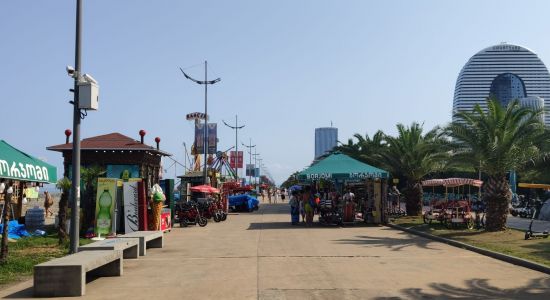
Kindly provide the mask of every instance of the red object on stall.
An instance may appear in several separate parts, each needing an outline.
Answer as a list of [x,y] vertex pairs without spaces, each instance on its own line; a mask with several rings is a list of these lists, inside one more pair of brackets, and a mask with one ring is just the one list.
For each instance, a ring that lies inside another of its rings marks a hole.
[[161,214],[161,231],[165,232],[166,231],[171,231],[172,226],[171,221],[171,213],[169,209],[165,210],[164,209],[162,213]]
[[343,222],[354,222],[355,220],[355,203],[350,201],[345,203],[344,208]]
[[139,183],[138,181],[138,211],[139,225],[139,229],[140,231],[144,231],[148,230],[148,218],[147,207],[148,207],[146,194],[145,189],[145,185],[144,181],[140,181]]
[[209,193],[217,193],[221,192],[217,189],[208,185],[198,185],[200,186],[195,186],[190,188],[190,190],[194,192]]

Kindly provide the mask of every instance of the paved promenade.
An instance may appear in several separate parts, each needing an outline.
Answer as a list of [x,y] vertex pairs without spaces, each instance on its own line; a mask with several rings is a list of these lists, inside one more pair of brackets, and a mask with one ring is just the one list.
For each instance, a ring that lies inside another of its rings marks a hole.
[[[294,227],[289,224],[288,204],[265,205],[257,212],[230,215],[225,223],[209,223],[207,227],[174,228],[166,237],[165,248],[148,250],[146,258],[124,261],[124,273],[122,277],[100,278],[88,283],[86,299],[427,299],[447,299],[451,298],[470,299],[550,299],[550,276],[473,253],[385,227],[358,226],[341,228],[335,227]],[[32,281],[27,281],[0,292],[0,298],[24,298],[32,295]]]

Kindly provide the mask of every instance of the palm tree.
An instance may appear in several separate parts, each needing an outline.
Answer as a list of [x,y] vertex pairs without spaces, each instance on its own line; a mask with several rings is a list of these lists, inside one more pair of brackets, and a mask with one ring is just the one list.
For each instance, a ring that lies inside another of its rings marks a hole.
[[71,182],[66,176],[56,182],[56,187],[61,190],[62,194],[59,203],[58,218],[59,224],[58,233],[59,245],[64,244],[69,234],[66,231],[66,223],[68,207],[68,202],[69,194],[71,186]]
[[378,130],[371,138],[368,134],[369,133],[365,134],[365,137],[357,133],[352,136],[357,139],[357,143],[353,143],[353,139],[348,139],[348,143],[342,145],[335,148],[336,151],[339,151],[356,159],[371,165],[378,165],[377,154],[383,151],[388,147],[384,139],[385,135],[382,131]]
[[84,184],[84,193],[83,197],[84,211],[84,220],[83,224],[85,230],[86,229],[91,226],[95,217],[95,203],[97,191],[97,179],[106,173],[106,172],[103,168],[97,165],[86,168],[82,168],[81,177]]
[[407,215],[416,216],[422,214],[422,195],[423,193],[421,181],[426,175],[443,169],[445,162],[448,157],[448,143],[443,137],[443,132],[438,126],[423,135],[423,126],[414,121],[408,128],[402,124],[397,124],[398,135],[394,137],[386,135],[384,138],[387,144],[387,149],[376,155],[383,166],[387,169],[395,176],[402,176],[406,182],[406,187],[404,191],[404,195],[406,199],[406,207]]
[[508,206],[512,196],[509,184],[506,178],[507,172],[511,170],[519,171],[538,159],[545,153],[548,145],[548,135],[540,118],[542,111],[521,107],[518,101],[514,101],[504,107],[495,99],[488,99],[486,112],[478,105],[470,112],[460,112],[455,115],[456,121],[448,126],[448,135],[453,138],[454,149],[453,160],[463,164],[478,167],[489,177],[483,186],[483,198],[487,205],[486,224],[486,231],[500,231],[506,229]]

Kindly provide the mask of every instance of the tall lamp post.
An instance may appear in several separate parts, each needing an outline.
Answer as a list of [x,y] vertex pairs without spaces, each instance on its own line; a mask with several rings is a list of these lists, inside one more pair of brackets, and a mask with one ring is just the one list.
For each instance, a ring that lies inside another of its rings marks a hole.
[[256,152],[256,147],[255,149],[255,153],[253,154],[254,158],[254,177],[256,185],[257,187],[258,181],[258,180],[256,172],[257,161],[259,160],[258,157],[261,154],[257,153]]
[[205,61],[205,80],[201,81],[194,79],[185,73],[181,67],[180,69],[186,78],[194,82],[205,86],[205,113],[204,136],[204,163],[203,180],[205,185],[207,182],[207,165],[208,143],[208,128],[207,130],[208,125],[207,102],[207,87],[209,84],[211,85],[221,81],[221,78],[217,78],[213,80],[207,81],[207,61]]
[[80,130],[81,121],[86,116],[88,110],[98,110],[99,88],[95,79],[89,75],[81,73],[81,46],[82,24],[82,0],[76,0],[76,22],[75,45],[75,67],[67,66],[66,70],[69,76],[74,78],[74,88],[69,91],[73,91],[74,99],[70,102],[73,106],[73,134],[72,157],[72,172],[71,195],[70,251],[70,253],[77,253],[79,244],[79,231],[80,223],[79,219],[80,197],[80,163],[81,159]]
[[[252,148],[256,147],[256,145],[252,145],[251,142],[251,138],[249,142],[251,144],[247,145],[243,143],[241,144],[244,146],[248,148],[249,150],[249,161],[250,161],[249,165],[252,165]],[[251,182],[251,173],[249,173],[249,185]]]
[[235,119],[235,126],[232,126],[228,124],[224,121],[222,120],[223,122],[226,126],[235,130],[235,151],[236,155],[235,160],[235,168],[236,172],[235,173],[235,178],[237,182],[238,180],[238,135],[238,130],[243,128],[246,126],[244,125],[238,126],[238,118],[236,114]]

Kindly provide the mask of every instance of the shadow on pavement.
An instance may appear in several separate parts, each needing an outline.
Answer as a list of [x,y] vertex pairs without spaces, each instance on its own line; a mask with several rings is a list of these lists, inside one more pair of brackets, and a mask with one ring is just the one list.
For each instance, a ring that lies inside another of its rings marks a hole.
[[24,299],[33,298],[34,296],[33,286],[27,288],[6,296],[2,298],[4,299]]
[[399,235],[403,235],[403,238],[381,237],[373,237],[364,235],[362,236],[358,236],[353,239],[344,239],[334,240],[334,242],[341,244],[363,245],[377,247],[384,247],[388,248],[393,251],[399,251],[407,247],[414,246],[429,250],[441,250],[427,246],[431,243],[435,242],[431,240],[410,235],[406,233],[398,233]]
[[[472,279],[465,281],[466,287],[453,286],[445,283],[433,283],[429,284],[430,288],[434,290],[429,292],[424,291],[418,288],[408,288],[400,291],[403,295],[405,299],[549,299],[550,291],[550,278],[546,277],[532,280],[525,286],[512,289],[501,289],[489,284],[489,279]],[[401,299],[398,297],[380,297],[374,299]]]
[[248,230],[263,230],[286,229],[316,229],[320,228],[335,229],[339,229],[342,227],[336,226],[324,226],[316,222],[315,221],[311,227],[306,227],[302,222],[298,225],[292,225],[290,221],[286,222],[267,222],[251,223],[247,229]]

